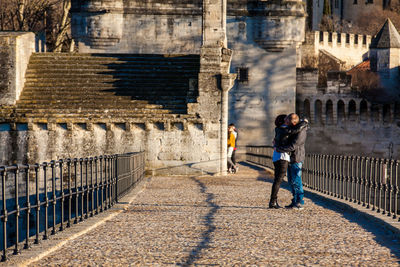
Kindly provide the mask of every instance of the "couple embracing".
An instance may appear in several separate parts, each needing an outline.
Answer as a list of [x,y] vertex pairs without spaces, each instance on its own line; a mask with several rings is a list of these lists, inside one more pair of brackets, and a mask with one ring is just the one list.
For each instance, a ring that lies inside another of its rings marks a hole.
[[287,173],[288,181],[293,197],[292,202],[285,208],[303,210],[304,201],[303,198],[304,194],[301,177],[302,169],[302,165],[305,158],[305,144],[308,128],[308,121],[306,120],[300,121],[298,115],[294,113],[287,115],[278,115],[275,121],[275,133],[273,159],[272,158],[275,170],[274,180],[271,193],[269,208],[273,208],[277,209],[281,208],[277,200],[280,185],[286,173]]

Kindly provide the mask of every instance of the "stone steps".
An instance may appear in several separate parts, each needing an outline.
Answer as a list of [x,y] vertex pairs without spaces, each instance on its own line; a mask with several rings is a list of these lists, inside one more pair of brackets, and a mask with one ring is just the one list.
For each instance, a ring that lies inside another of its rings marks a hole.
[[199,71],[199,56],[195,55],[137,55],[99,54],[55,53],[32,54],[27,70],[25,86],[20,98],[14,109],[1,111],[5,116],[9,115],[27,117],[66,117],[71,118],[84,116],[104,118],[114,117],[153,117],[177,114],[182,115],[187,113],[187,104],[196,102],[198,91],[189,88],[190,79],[197,80]]
[[45,116],[56,115],[63,116],[68,115],[72,116],[75,114],[87,114],[87,112],[91,112],[90,117],[95,116],[101,116],[105,114],[110,115],[110,114],[117,115],[121,115],[130,116],[136,114],[175,114],[173,113],[180,110],[159,109],[155,109],[151,108],[148,109],[144,108],[132,108],[130,109],[110,107],[84,107],[78,108],[68,107],[61,110],[57,108],[39,108],[35,107],[29,108],[16,106],[15,111],[17,113],[24,114],[27,116],[36,116],[34,115]]
[[[172,92],[157,90],[152,91],[147,89],[132,91],[114,90],[110,90],[98,92],[89,90],[74,91],[62,90],[30,90],[26,92],[21,96],[20,100],[33,99],[58,99],[61,101],[65,100],[78,99],[86,99],[90,98],[93,100],[100,99],[131,100],[142,100],[147,101],[151,100],[156,101],[164,101],[183,100],[196,99],[196,95],[193,93],[183,92],[180,95],[177,91]],[[140,99],[141,96],[144,99]],[[186,95],[182,94],[185,93]]]
[[79,95],[72,96],[67,94],[63,99],[59,99],[52,96],[46,95],[39,95],[34,97],[29,97],[25,95],[24,97],[20,99],[18,103],[19,105],[24,104],[32,103],[39,104],[51,104],[51,102],[55,102],[82,103],[82,101],[87,101],[94,102],[98,103],[100,101],[109,102],[113,104],[118,103],[122,104],[137,105],[164,105],[162,106],[169,105],[185,105],[189,99],[181,97],[180,99],[175,99],[171,97],[167,98],[163,98],[159,99],[149,102],[149,100],[138,100],[134,98],[136,96],[118,96],[113,98],[113,101],[110,101],[108,96],[93,96],[87,95],[87,97],[83,97]]
[[27,73],[25,77],[32,79],[40,79],[38,78],[49,79],[53,78],[56,79],[60,78],[63,79],[75,78],[84,79],[95,79],[99,78],[110,79],[130,79],[134,78],[135,79],[140,78],[144,79],[149,78],[158,77],[161,79],[180,80],[182,77],[187,78],[192,78],[197,73],[193,72],[181,72],[172,74],[167,71],[153,71],[148,69],[143,71],[139,70],[134,70],[119,72],[116,71],[104,73],[105,72],[94,73],[90,73],[84,70],[80,71],[72,70],[64,71],[59,71],[58,73],[47,71],[33,73],[31,72]]

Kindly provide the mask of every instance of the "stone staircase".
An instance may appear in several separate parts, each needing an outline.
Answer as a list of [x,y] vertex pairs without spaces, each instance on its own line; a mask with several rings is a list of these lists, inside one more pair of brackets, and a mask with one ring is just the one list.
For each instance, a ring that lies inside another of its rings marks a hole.
[[25,86],[19,100],[15,106],[2,109],[3,117],[48,118],[84,118],[88,119],[117,118],[123,119],[140,117],[163,118],[187,115],[187,104],[196,102],[198,93],[197,82],[200,64],[198,55],[182,55],[174,56],[168,55],[106,54],[44,53],[38,53],[31,56],[26,76]]

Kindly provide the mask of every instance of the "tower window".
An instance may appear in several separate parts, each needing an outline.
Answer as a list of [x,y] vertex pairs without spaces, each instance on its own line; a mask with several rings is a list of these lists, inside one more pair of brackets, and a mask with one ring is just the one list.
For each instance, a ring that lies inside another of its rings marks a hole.
[[238,82],[243,83],[247,83],[249,80],[249,69],[245,67],[240,67],[238,68],[237,69],[237,78]]

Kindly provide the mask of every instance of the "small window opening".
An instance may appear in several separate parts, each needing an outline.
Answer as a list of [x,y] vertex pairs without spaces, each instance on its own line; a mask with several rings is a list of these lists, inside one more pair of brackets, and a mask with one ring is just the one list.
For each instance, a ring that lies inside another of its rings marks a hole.
[[249,80],[249,69],[245,67],[239,67],[241,68],[237,68],[237,80],[241,83],[247,83]]

